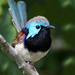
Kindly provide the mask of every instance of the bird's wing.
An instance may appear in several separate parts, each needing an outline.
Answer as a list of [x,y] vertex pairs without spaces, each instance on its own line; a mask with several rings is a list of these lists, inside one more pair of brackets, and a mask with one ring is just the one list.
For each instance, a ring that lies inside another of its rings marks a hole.
[[15,2],[16,1],[10,0],[8,0],[9,7],[10,5],[9,11],[13,19],[12,20],[13,23],[18,32],[20,32],[23,27],[25,27],[27,19],[26,12],[26,5],[23,1],[19,1],[17,4],[17,6]]
[[12,45],[14,48],[16,44],[21,44],[23,41],[24,35],[21,35],[21,30],[16,36],[14,40],[11,45]]

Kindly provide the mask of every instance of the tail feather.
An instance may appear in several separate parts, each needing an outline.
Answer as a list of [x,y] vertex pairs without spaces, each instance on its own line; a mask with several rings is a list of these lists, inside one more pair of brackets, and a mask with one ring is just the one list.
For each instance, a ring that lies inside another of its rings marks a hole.
[[18,5],[16,5],[15,1],[11,0],[8,0],[9,7],[10,5],[9,11],[13,19],[12,20],[13,23],[18,32],[20,32],[22,28],[26,25],[26,6],[24,2],[20,1],[16,4]]
[[26,5],[23,1],[19,1],[17,4],[18,9],[22,23],[22,27],[24,27],[25,26],[27,21],[26,10]]
[[[14,20],[13,18],[12,21],[13,24],[19,33],[19,29]],[[12,17],[12,13],[10,8],[9,7],[9,12],[11,15]]]
[[8,9],[11,16],[12,16],[11,8]]
[[16,28],[19,33],[20,31],[13,18],[12,21],[12,22],[15,27]]

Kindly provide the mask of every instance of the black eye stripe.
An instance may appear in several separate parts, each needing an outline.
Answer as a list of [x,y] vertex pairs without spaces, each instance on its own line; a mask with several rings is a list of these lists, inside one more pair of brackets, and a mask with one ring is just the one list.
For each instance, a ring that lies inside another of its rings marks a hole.
[[38,29],[41,27],[38,25],[35,27]]
[[29,31],[27,28],[22,28],[21,32],[24,33],[26,34],[24,35],[28,35]]

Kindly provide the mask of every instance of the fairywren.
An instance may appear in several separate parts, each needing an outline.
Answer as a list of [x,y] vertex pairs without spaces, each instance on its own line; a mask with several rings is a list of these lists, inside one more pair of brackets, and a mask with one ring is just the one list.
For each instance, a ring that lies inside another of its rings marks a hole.
[[23,1],[19,1],[17,4],[12,0],[8,0],[9,7],[10,5],[9,11],[13,19],[12,20],[13,23],[18,32],[18,33],[15,38],[12,44],[12,45],[20,54],[25,61],[31,62],[33,63],[37,61],[43,57],[47,54],[51,45],[51,38],[50,29],[56,28],[55,27],[50,25],[49,22],[45,17],[41,16],[37,16],[31,19],[27,22],[26,23],[27,19],[26,10],[26,5]]

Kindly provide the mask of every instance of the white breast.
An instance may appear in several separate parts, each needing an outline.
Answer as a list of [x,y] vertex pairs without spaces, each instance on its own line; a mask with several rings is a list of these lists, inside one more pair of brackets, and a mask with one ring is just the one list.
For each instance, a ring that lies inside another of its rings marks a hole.
[[40,52],[32,53],[34,52],[29,52],[27,48],[24,48],[24,44],[22,42],[21,44],[17,44],[15,47],[16,50],[20,53],[22,57],[25,61],[29,61],[35,63],[33,62],[37,61],[43,57],[47,54],[49,50],[46,52]]

